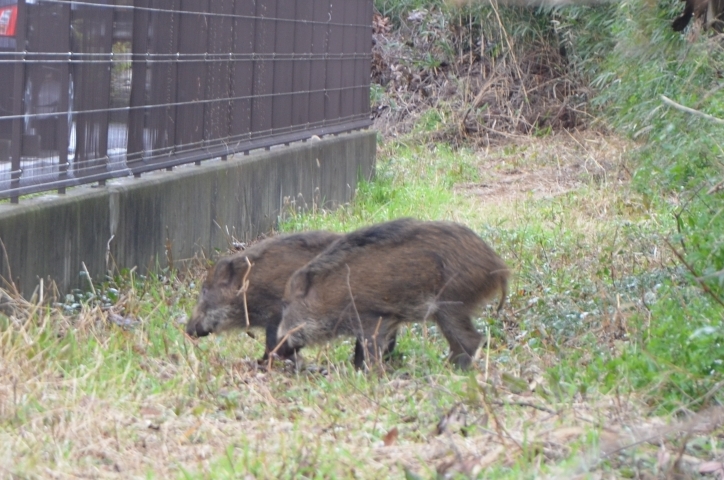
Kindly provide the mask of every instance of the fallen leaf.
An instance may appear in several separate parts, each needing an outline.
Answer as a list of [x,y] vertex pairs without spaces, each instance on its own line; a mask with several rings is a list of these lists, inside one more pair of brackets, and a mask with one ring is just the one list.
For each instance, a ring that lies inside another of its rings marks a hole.
[[385,446],[390,446],[396,443],[398,436],[398,432],[399,434],[397,427],[393,427],[385,436],[383,440]]
[[184,441],[188,441],[191,437],[193,435],[197,432],[202,423],[201,421],[198,421],[195,425],[189,428],[183,433],[182,437],[182,442]]
[[154,417],[161,416],[163,412],[160,410],[156,408],[152,407],[142,407],[140,410],[141,415],[145,417]]
[[698,473],[702,474],[707,474],[720,473],[724,474],[724,463],[715,461],[708,461],[710,462],[705,462],[699,465]]

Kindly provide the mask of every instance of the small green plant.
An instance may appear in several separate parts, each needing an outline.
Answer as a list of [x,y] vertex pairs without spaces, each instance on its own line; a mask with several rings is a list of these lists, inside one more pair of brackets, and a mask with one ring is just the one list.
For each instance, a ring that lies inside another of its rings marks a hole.
[[370,86],[370,102],[372,106],[381,104],[384,97],[384,88],[380,85],[376,83],[372,83]]

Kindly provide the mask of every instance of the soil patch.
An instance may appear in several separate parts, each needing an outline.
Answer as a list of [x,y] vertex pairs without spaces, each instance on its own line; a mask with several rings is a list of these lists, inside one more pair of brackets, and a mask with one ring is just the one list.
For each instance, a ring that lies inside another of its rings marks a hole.
[[561,133],[543,139],[532,137],[522,137],[515,143],[492,149],[482,149],[479,170],[482,181],[455,185],[456,191],[465,195],[479,197],[487,203],[500,203],[527,198],[542,199],[565,194],[591,182],[602,183],[614,182],[623,183],[630,181],[630,171],[624,161],[626,151],[631,148],[630,142],[613,137],[606,137],[592,130],[575,134]]

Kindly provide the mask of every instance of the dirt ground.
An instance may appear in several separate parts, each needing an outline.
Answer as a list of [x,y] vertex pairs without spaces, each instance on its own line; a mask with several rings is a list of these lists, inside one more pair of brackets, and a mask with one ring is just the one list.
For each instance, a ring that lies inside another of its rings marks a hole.
[[523,136],[506,146],[481,149],[479,171],[485,181],[476,183],[465,183],[456,185],[456,191],[464,195],[478,197],[482,203],[506,203],[514,200],[551,198],[574,190],[593,181],[597,183],[627,183],[632,176],[625,162],[625,152],[632,147],[630,142],[590,130],[575,134],[564,132],[541,139]]

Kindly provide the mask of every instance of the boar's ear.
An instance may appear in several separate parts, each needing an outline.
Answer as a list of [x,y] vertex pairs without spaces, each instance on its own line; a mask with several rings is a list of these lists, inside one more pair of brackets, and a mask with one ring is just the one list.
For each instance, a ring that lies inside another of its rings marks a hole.
[[300,298],[305,296],[308,292],[310,283],[309,272],[301,271],[297,271],[290,279],[289,291],[293,299],[294,298]]
[[223,258],[219,260],[214,268],[214,275],[216,278],[216,280],[220,285],[227,286],[231,284],[233,280],[235,270],[233,258]]

